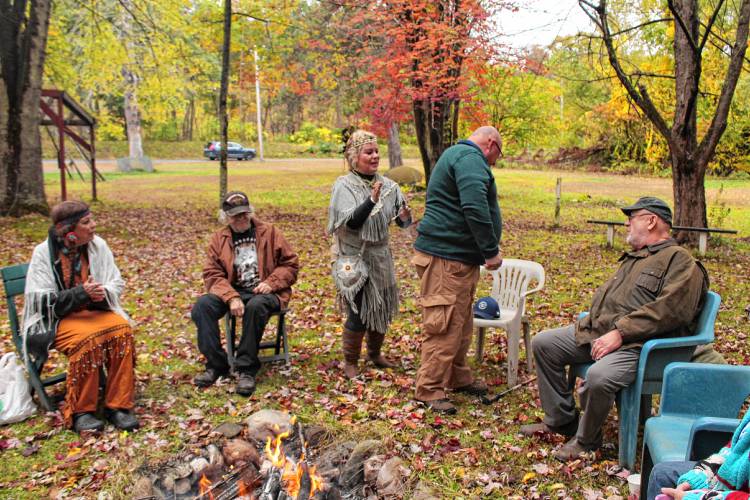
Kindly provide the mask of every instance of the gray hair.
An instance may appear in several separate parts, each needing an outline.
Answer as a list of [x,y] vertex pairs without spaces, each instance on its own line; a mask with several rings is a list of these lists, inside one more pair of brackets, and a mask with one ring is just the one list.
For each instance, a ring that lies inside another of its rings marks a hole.
[[360,129],[353,132],[346,143],[344,154],[350,171],[355,169],[358,157],[361,151],[366,144],[375,143],[377,144],[377,136],[369,131]]

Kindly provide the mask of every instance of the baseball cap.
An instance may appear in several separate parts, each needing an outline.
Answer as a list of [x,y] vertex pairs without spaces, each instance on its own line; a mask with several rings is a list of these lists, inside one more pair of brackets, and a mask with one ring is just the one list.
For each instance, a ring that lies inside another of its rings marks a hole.
[[491,297],[481,297],[475,304],[473,309],[474,317],[484,319],[496,319],[500,318],[500,309],[496,300]]
[[237,191],[231,191],[226,194],[222,203],[222,209],[227,215],[232,216],[245,212],[250,213],[251,211],[249,201],[247,197],[244,193]]
[[671,226],[672,224],[672,211],[666,202],[658,198],[649,196],[639,198],[633,205],[620,208],[626,216],[637,210],[647,210],[661,218]]

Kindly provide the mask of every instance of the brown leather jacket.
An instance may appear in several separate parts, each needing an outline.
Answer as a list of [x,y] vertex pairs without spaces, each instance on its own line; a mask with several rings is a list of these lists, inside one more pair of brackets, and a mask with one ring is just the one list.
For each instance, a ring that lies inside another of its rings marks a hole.
[[622,336],[623,348],[639,346],[651,338],[690,335],[695,332],[696,321],[702,307],[709,283],[708,276],[703,266],[673,239],[670,239],[634,252],[625,252],[620,259],[621,264],[615,275],[596,290],[591,305],[590,314],[578,320],[576,327],[577,345],[584,345],[616,328]]
[[[273,292],[279,298],[282,309],[286,307],[292,294],[291,287],[296,281],[299,268],[298,257],[280,231],[270,223],[263,222],[252,215],[251,219],[255,228],[259,278],[270,286]],[[240,294],[231,286],[235,280],[234,259],[231,228],[227,226],[213,234],[208,247],[207,258],[203,271],[203,275],[206,291],[219,297],[226,303]]]

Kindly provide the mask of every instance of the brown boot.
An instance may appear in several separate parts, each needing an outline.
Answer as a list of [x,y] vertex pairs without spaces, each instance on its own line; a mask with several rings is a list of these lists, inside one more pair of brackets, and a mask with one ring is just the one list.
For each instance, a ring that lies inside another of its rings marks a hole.
[[385,334],[373,331],[367,331],[367,346],[368,358],[377,368],[395,368],[397,365],[387,360],[381,353],[382,346],[385,338]]
[[365,333],[366,332],[354,332],[345,328],[343,332],[342,343],[344,358],[344,372],[347,378],[353,379],[359,375],[358,362],[361,350],[362,343]]

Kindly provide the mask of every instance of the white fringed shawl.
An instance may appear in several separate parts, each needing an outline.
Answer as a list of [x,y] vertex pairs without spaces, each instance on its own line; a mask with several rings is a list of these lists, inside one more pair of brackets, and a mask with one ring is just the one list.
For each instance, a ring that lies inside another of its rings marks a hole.
[[[356,208],[370,196],[371,188],[366,182],[354,173],[350,173],[337,179],[333,187],[329,208],[328,233],[337,235],[334,247],[334,259],[341,255],[357,255],[362,248],[362,243],[366,242],[362,257],[368,268],[368,279],[356,287],[346,290],[337,287],[338,306],[344,311],[346,303],[350,305],[370,330],[385,333],[392,319],[398,310],[398,292],[393,261],[388,244],[389,240],[389,225],[399,213],[400,208],[406,201],[397,183],[376,173],[373,182],[383,182],[380,199],[361,228],[357,230],[350,229],[345,225],[351,218]],[[357,309],[353,302],[359,290],[363,290],[361,310]]]
[[[27,273],[24,298],[24,309],[22,331],[24,350],[24,356],[28,358],[28,339],[37,336],[42,339],[48,336],[47,350],[52,345],[59,320],[54,311],[54,297],[62,288],[62,277],[57,275],[54,266],[53,256],[50,255],[50,244],[48,239],[35,247]],[[103,285],[106,291],[106,300],[110,310],[118,314],[132,324],[130,318],[122,308],[119,299],[125,284],[114,261],[113,255],[105,240],[95,235],[93,240],[87,244],[87,253],[89,265],[89,272],[94,281]],[[35,353],[35,355],[43,355],[47,353]]]

